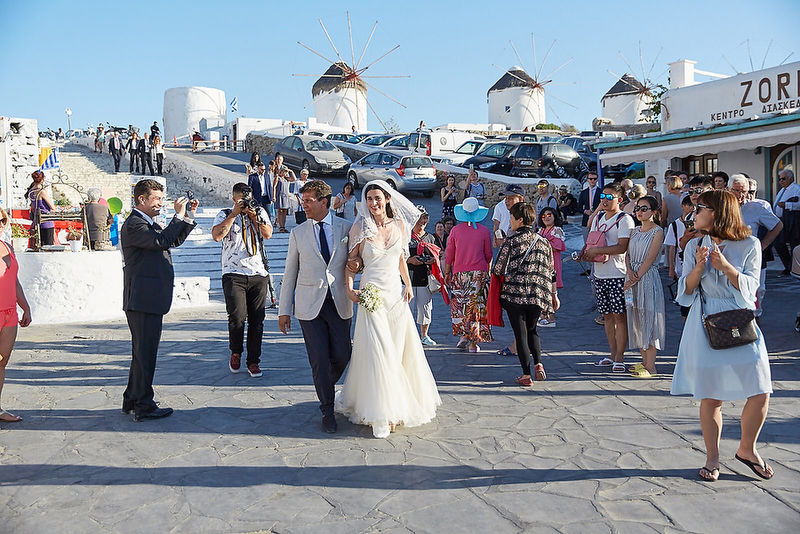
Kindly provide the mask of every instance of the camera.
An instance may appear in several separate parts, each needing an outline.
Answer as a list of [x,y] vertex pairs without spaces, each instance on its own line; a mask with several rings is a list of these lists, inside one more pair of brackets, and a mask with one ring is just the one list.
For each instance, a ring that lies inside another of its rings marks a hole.
[[260,207],[260,204],[254,198],[252,194],[252,188],[248,187],[243,191],[242,201],[245,208],[250,208],[257,212]]
[[187,190],[186,195],[186,197],[190,202],[194,200],[195,198],[193,191],[189,190]]

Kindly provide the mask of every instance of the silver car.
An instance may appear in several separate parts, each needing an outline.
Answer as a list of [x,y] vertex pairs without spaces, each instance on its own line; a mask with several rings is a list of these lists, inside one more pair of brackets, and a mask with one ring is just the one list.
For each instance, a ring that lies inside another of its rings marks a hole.
[[274,145],[275,155],[282,154],[286,165],[294,170],[307,169],[313,174],[346,174],[349,158],[328,140],[315,136],[288,136]]
[[430,157],[416,154],[404,154],[386,151],[376,151],[365,156],[350,165],[348,173],[348,180],[355,187],[359,187],[374,179],[381,179],[387,182],[395,189],[402,192],[413,191],[421,192],[427,197],[431,197],[438,188],[434,164]]

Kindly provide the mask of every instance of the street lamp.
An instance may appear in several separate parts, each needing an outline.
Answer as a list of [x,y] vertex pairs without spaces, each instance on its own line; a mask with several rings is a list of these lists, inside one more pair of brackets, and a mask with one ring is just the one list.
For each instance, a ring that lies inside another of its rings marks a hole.
[[67,132],[69,132],[71,129],[71,121],[70,116],[71,118],[72,112],[71,110],[68,106],[65,110],[66,116],[67,114],[68,124],[68,128]]

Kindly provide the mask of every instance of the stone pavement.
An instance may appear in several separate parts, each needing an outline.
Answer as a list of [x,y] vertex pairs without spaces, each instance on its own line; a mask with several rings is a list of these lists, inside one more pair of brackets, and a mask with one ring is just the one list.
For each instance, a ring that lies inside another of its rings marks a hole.
[[[512,385],[520,364],[494,353],[512,339],[509,329],[495,329],[496,340],[478,354],[456,352],[449,330],[449,315],[440,297],[436,297],[431,335],[442,344],[425,350],[444,401],[434,421],[420,428],[400,428],[386,440],[373,439],[370,428],[354,425],[339,416],[339,434],[324,435],[298,322],[288,337],[278,333],[276,311],[268,309],[260,380],[227,371],[227,322],[219,294],[209,307],[167,315],[155,383],[157,400],[177,411],[168,419],[136,423],[119,412],[130,356],[130,338],[124,321],[22,328],[8,368],[2,406],[24,417],[24,422],[0,427],[0,533],[89,532],[482,532],[791,532],[800,528],[800,335],[792,330],[800,284],[770,271],[763,327],[770,352],[775,391],[759,447],[776,471],[773,481],[760,481],[734,459],[742,402],[725,403],[720,481],[710,485],[696,478],[705,457],[695,401],[668,395],[681,326],[677,307],[669,303],[667,348],[659,355],[660,378],[648,382],[598,371],[591,363],[605,354],[604,331],[592,322],[590,286],[573,262],[566,262],[558,327],[541,331],[548,380],[527,391]],[[436,220],[435,201],[424,199]]]

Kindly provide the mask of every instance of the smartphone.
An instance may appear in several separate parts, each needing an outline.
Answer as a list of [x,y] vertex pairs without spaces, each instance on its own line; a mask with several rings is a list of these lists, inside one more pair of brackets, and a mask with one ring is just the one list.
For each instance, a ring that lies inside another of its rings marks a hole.
[[495,231],[495,237],[498,239],[503,239],[505,236],[502,230],[499,229]]
[[471,163],[469,166],[469,171],[474,171],[474,164]]
[[193,201],[195,198],[193,192],[194,191],[189,190],[188,189],[186,193],[186,197],[190,202]]

